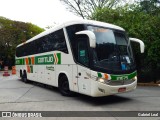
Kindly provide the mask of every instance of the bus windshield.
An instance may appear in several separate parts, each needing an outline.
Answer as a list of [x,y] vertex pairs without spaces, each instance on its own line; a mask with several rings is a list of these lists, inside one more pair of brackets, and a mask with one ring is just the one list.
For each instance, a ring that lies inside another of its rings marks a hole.
[[102,27],[100,27],[88,25],[87,28],[93,32],[95,33],[96,39],[96,48],[93,49],[93,63],[95,67],[102,68],[111,71],[125,71],[132,70],[135,68],[133,56],[130,44],[128,41],[128,39],[126,36],[124,31],[114,30]]

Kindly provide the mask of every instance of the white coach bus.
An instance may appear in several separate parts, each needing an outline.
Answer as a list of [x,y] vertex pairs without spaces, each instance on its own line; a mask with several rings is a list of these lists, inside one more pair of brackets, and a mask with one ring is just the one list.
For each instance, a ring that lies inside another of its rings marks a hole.
[[95,97],[101,96],[105,96],[114,94],[118,93],[127,92],[135,89],[137,85],[137,77],[136,67],[131,47],[130,41],[138,42],[140,45],[141,54],[144,52],[144,44],[141,40],[134,38],[128,38],[126,34],[124,29],[118,26],[106,23],[96,21],[88,20],[79,20],[75,21],[67,22],[59,26],[44,32],[17,46],[16,51],[16,72],[19,77],[21,77],[24,82],[28,82],[29,80],[38,82],[53,86],[58,87],[62,95],[68,96],[75,92]]

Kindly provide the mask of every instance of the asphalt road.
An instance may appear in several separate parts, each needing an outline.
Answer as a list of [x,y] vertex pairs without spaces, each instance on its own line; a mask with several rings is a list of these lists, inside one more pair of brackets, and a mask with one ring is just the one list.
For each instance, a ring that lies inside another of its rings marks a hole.
[[[44,85],[36,83],[32,83],[26,84],[21,81],[15,76],[8,77],[4,78],[0,73],[0,111],[160,111],[160,87],[143,87],[138,86],[137,89],[131,92],[104,97],[98,98],[93,98],[88,96],[82,95],[79,94],[73,97],[68,97],[62,96],[59,92],[57,88],[47,87]],[[92,118],[93,119],[100,120],[106,119],[109,120],[128,120],[128,118],[126,117],[117,117],[112,116],[114,117],[96,117]],[[147,117],[136,117],[138,118],[133,117],[132,119],[156,120],[160,120],[160,117],[153,117],[155,118]],[[69,118],[59,117],[55,117],[56,120],[67,119],[77,119],[77,120],[81,119],[83,118],[79,117]],[[9,119],[14,120],[16,118],[0,118],[1,119]],[[91,119],[92,117],[87,117],[82,119]],[[46,118],[49,119],[54,119],[52,118]],[[39,119],[38,117],[37,120]]]

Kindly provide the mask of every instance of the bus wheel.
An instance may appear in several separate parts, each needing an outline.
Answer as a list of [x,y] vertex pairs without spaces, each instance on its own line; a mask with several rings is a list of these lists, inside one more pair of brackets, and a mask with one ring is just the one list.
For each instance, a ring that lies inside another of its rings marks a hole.
[[22,70],[20,70],[20,77],[22,81]]
[[64,96],[71,96],[72,94],[72,93],[69,88],[69,83],[67,77],[64,75],[60,77],[59,80],[58,89],[59,87],[60,93]]
[[28,83],[26,71],[24,71],[22,77],[22,81],[26,83]]

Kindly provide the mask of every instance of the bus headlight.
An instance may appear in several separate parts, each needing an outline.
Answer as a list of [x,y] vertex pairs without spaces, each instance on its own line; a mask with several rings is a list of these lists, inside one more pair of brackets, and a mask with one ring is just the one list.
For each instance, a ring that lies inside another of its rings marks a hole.
[[111,81],[103,78],[98,78],[98,80],[97,81],[101,83],[107,84]]
[[137,80],[137,76],[136,76],[131,79],[136,81]]
[[103,78],[99,78],[98,81],[102,83],[105,83],[105,80]]

